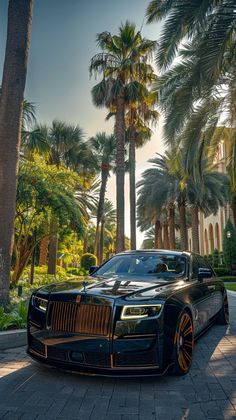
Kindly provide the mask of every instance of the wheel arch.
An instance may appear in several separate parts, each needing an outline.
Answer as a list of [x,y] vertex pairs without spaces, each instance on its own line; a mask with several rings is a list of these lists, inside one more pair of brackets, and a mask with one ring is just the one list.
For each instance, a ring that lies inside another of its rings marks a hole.
[[167,365],[172,361],[172,357],[173,353],[175,335],[180,316],[186,311],[190,316],[193,322],[194,318],[193,311],[191,305],[176,298],[172,296],[172,297],[165,302],[164,311],[164,364]]

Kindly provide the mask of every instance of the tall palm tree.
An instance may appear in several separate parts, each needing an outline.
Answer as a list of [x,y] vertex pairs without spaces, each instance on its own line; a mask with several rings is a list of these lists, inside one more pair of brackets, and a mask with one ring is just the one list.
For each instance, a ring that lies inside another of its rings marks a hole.
[[19,154],[21,135],[22,111],[27,70],[28,53],[29,49],[32,17],[33,0],[21,0],[18,4],[13,0],[9,0],[8,15],[7,38],[2,83],[0,97],[0,166],[1,173],[0,180],[0,256],[0,303],[5,304],[9,301],[10,268],[13,242],[15,207]]
[[129,145],[129,183],[130,205],[130,225],[131,249],[136,249],[136,187],[135,189],[136,181],[136,148],[142,147],[147,141],[151,139],[152,132],[149,126],[151,124],[155,124],[159,115],[157,111],[154,108],[156,101],[156,95],[149,91],[145,85],[150,85],[157,78],[151,68],[148,75],[142,82],[142,89],[140,89],[140,94],[138,100],[134,102],[130,102],[128,105],[126,114],[127,138]]
[[120,26],[118,35],[112,35],[108,32],[102,32],[97,37],[97,42],[102,51],[93,57],[90,64],[90,72],[95,73],[102,72],[103,80],[92,88],[92,96],[94,104],[99,107],[116,108],[114,133],[116,138],[116,187],[117,209],[117,227],[116,250],[123,251],[125,246],[124,239],[124,175],[125,167],[124,163],[125,133],[125,105],[128,100],[134,100],[137,94],[137,83],[141,74],[147,71],[147,58],[152,54],[156,47],[156,42],[148,40],[142,38],[140,32],[135,32],[135,25],[128,21]]
[[97,134],[89,139],[89,146],[91,147],[92,151],[96,158],[99,169],[101,173],[101,184],[98,204],[96,218],[97,218],[96,225],[96,230],[94,246],[94,254],[98,256],[99,229],[103,214],[104,210],[105,196],[108,178],[111,169],[114,168],[115,160],[115,139],[114,135],[107,135],[103,132]]

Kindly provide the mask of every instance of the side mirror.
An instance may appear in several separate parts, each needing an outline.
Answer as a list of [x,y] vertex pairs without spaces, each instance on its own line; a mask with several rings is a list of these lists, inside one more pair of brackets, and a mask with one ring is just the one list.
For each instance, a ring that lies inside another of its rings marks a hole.
[[205,278],[210,278],[212,277],[212,273],[211,269],[205,268],[205,267],[203,268],[199,268],[198,271],[198,280],[201,281]]
[[90,266],[89,271],[89,273],[90,275],[95,272],[98,268],[98,266]]

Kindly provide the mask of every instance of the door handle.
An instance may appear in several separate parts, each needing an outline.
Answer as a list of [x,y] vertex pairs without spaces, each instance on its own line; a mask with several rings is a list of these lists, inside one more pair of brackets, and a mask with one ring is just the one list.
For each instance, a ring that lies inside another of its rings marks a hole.
[[208,285],[210,286],[207,286],[210,291],[214,291],[216,288],[216,286],[212,285]]

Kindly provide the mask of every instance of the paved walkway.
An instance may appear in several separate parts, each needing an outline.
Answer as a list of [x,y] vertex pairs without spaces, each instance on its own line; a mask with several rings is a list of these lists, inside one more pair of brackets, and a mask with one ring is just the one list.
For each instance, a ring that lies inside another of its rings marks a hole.
[[139,379],[119,379],[91,377],[82,376],[41,366],[29,359],[25,354],[25,349],[21,348],[0,352],[0,419],[45,420],[59,419],[70,420],[76,419],[83,420],[99,420],[103,419],[114,420],[148,420],[157,419],[165,420],[192,419],[196,420],[209,419],[236,419],[236,298],[230,296],[231,326],[227,328],[223,326],[213,326],[196,344],[194,356],[194,363],[190,373],[183,377],[166,376],[157,378]]

